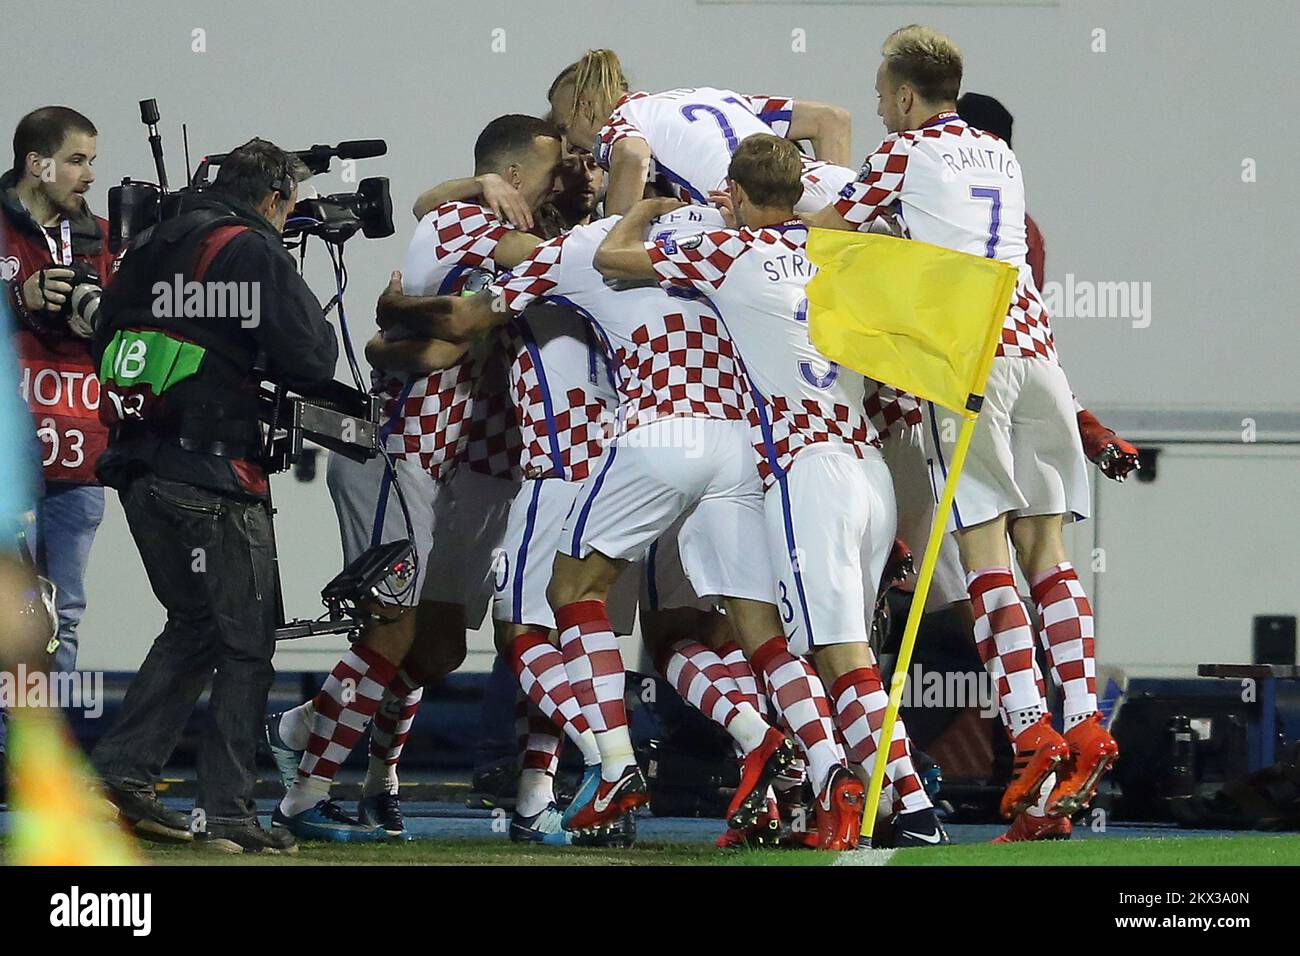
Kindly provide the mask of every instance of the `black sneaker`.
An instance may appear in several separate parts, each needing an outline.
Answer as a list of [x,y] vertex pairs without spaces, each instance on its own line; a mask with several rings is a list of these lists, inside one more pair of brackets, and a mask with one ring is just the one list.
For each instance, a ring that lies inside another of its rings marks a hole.
[[898,814],[893,821],[893,838],[890,846],[896,848],[950,845],[951,840],[932,807],[922,809],[908,813]]
[[130,824],[137,835],[144,839],[162,842],[191,842],[193,838],[189,816],[181,812],[169,809],[160,802],[153,791],[118,788],[110,784],[105,784],[105,795],[118,814]]
[[397,794],[384,792],[364,797],[358,802],[357,819],[362,825],[378,827],[394,838],[411,839],[405,827],[400,798]]
[[262,828],[257,820],[240,823],[207,822],[204,829],[195,834],[194,844],[196,849],[233,854],[244,853],[265,853],[273,855],[297,855],[298,848],[293,834],[285,827],[273,827],[269,830]]

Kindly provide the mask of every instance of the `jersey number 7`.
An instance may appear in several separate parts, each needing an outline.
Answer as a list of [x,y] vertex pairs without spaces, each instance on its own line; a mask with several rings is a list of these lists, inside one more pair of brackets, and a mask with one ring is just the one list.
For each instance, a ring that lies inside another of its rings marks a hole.
[[991,203],[991,210],[989,232],[990,237],[986,245],[985,256],[991,259],[995,258],[999,237],[1001,207],[1002,203],[1000,189],[993,187],[970,186],[971,199],[986,200]]

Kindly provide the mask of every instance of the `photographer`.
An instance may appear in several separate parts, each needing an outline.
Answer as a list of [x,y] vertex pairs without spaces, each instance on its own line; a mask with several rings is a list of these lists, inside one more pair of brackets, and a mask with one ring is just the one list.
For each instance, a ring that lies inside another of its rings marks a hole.
[[84,575],[91,545],[104,513],[104,493],[93,471],[108,434],[97,418],[99,388],[88,345],[103,278],[107,278],[112,258],[107,245],[107,223],[90,213],[84,196],[95,179],[91,166],[97,154],[97,129],[83,114],[63,106],[47,106],[26,114],[14,129],[14,165],[0,179],[0,282],[17,326],[16,344],[21,366],[19,385],[32,415],[43,464],[43,484],[37,502],[34,542],[36,562],[57,587],[58,639],[52,662],[55,671],[75,670],[78,626],[85,610]]
[[[294,839],[286,830],[261,830],[254,812],[255,750],[270,684],[277,617],[276,577],[266,475],[261,463],[258,386],[264,378],[301,391],[332,379],[338,352],[334,332],[282,243],[281,234],[306,170],[295,156],[256,138],[228,155],[210,189],[186,198],[183,214],[145,231],[133,241],[105,298],[94,342],[105,393],[100,411],[111,426],[109,445],[97,468],[101,481],[117,490],[155,594],[167,609],[167,621],[127,692],[121,717],[91,756],[115,804],[141,835],[195,841],[221,851],[294,852]],[[195,821],[162,806],[152,790],[209,678],[212,682],[207,725],[201,736]]]

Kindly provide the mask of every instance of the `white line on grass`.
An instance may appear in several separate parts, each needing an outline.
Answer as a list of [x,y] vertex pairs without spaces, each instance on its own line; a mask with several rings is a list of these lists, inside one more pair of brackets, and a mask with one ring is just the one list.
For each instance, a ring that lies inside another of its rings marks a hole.
[[885,866],[895,853],[895,849],[860,849],[839,853],[832,866]]

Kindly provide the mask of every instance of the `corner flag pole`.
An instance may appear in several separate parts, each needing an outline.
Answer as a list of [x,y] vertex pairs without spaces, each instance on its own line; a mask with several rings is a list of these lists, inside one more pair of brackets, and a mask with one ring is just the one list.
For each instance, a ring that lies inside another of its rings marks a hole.
[[[935,510],[903,637],[891,680],[889,701],[886,709],[864,810],[861,832],[869,841],[873,833],[893,736],[916,640],[946,527],[948,515],[952,509],[958,480],[963,468],[983,396],[972,394],[963,413],[964,419],[940,500]],[[982,392],[988,371],[987,367],[978,385]]]

